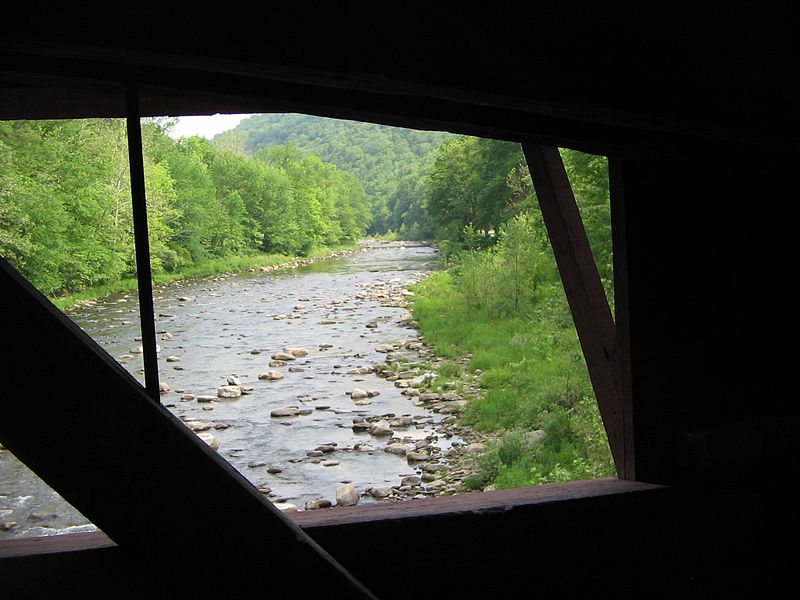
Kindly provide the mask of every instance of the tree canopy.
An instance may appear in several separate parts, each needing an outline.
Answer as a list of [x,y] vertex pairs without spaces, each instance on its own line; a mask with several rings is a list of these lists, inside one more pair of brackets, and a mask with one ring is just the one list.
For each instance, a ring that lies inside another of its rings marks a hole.
[[373,219],[368,232],[372,234],[383,234],[391,231],[404,238],[424,239],[433,235],[423,208],[424,191],[434,156],[442,141],[456,136],[445,132],[421,131],[375,124],[297,114],[262,114],[249,117],[240,122],[234,130],[216,136],[215,141],[236,139],[248,154],[256,154],[261,150],[292,144],[301,154],[313,154],[354,176],[363,186]]
[[[169,120],[150,119],[143,122],[143,147],[152,268],[154,272],[170,272],[215,258],[261,252],[303,255],[315,248],[353,242],[363,236],[372,221],[366,193],[353,175],[313,155],[302,155],[293,147],[275,148],[256,157],[245,156],[234,144],[217,144],[195,137],[174,140],[168,136]],[[112,119],[85,119],[81,120],[0,122],[0,255],[6,257],[45,294],[58,295],[112,282],[135,274],[129,172],[124,121]]]

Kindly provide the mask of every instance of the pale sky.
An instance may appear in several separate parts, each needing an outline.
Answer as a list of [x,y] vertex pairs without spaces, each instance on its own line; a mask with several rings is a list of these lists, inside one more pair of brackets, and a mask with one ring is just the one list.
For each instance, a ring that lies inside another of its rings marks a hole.
[[189,116],[179,117],[177,123],[172,129],[170,135],[174,138],[194,136],[199,136],[211,139],[214,135],[233,128],[243,119],[252,115],[248,114],[216,114],[208,116]]

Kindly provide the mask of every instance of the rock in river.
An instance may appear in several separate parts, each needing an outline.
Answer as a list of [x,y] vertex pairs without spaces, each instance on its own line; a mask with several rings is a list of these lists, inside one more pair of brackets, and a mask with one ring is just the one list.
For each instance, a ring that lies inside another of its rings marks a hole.
[[284,378],[283,374],[276,371],[266,371],[268,372],[258,374],[258,378],[262,380],[279,380]]
[[404,456],[408,453],[412,452],[416,449],[413,445],[404,443],[397,442],[387,445],[384,449],[384,451],[390,453]]
[[373,498],[380,499],[388,497],[392,494],[392,488],[388,486],[378,486],[370,489],[369,493]]
[[353,506],[357,504],[359,499],[359,495],[357,489],[351,484],[343,484],[336,490],[336,502],[338,506]]
[[428,460],[431,456],[426,453],[422,452],[417,452],[413,451],[406,454],[406,459],[410,462],[415,462],[413,461],[419,462]]
[[192,420],[185,422],[186,427],[195,432],[207,431],[212,428],[211,424],[196,420]]
[[274,410],[270,413],[272,417],[281,417],[296,416],[300,414],[300,409],[297,407],[292,406],[292,407],[279,408]]
[[376,424],[369,429],[369,433],[374,436],[392,436],[394,432],[391,429],[391,428]]
[[201,439],[213,449],[218,451],[219,447],[218,442],[214,436],[209,433],[205,432],[198,432],[197,436]]
[[291,355],[295,358],[300,358],[308,356],[309,353],[307,349],[300,347],[288,346],[283,349],[283,351]]
[[221,398],[236,398],[242,396],[242,391],[240,387],[235,385],[225,385],[227,386],[222,386],[217,389],[217,396]]

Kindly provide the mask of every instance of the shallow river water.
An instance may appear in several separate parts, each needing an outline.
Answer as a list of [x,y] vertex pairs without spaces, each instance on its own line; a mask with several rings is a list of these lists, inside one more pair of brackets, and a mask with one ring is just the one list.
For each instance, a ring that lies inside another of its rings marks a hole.
[[[363,417],[413,416],[414,424],[396,429],[394,437],[417,441],[429,437],[433,445],[444,450],[456,439],[433,435],[441,415],[429,413],[392,382],[371,373],[350,375],[349,370],[384,362],[388,354],[375,350],[378,346],[417,335],[405,322],[406,309],[379,302],[374,295],[418,280],[437,267],[436,249],[426,245],[375,242],[366,251],[297,268],[223,276],[162,286],[154,291],[160,379],[170,387],[161,397],[162,403],[184,421],[200,421],[212,427],[206,431],[217,441],[219,453],[255,485],[272,489],[271,500],[289,502],[302,510],[307,501],[322,498],[334,501],[336,489],[343,482],[351,482],[361,493],[370,487],[399,485],[401,477],[416,473],[405,457],[382,451],[388,440],[352,430],[353,421]],[[18,524],[0,533],[0,538],[56,534],[94,529],[92,525],[17,461],[7,450],[0,452],[0,522]],[[136,294],[110,296],[70,313],[71,318],[142,382]],[[307,349],[309,354],[277,367],[268,367],[272,355],[290,346]],[[233,375],[250,392],[233,399],[216,398],[218,389]],[[290,417],[272,417],[272,410],[294,406],[306,413]],[[349,395],[356,388],[379,393],[357,404]],[[272,370],[282,373],[283,380],[259,380],[259,374]],[[322,445],[334,446],[320,457],[307,454]],[[374,447],[374,452],[353,450],[359,443]],[[375,501],[362,495],[360,503]]]

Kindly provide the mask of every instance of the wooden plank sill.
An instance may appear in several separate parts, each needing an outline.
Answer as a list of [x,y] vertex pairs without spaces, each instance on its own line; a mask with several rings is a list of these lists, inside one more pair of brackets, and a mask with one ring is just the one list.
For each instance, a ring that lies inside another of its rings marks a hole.
[[[369,522],[442,517],[453,517],[466,513],[474,514],[504,512],[524,507],[608,496],[646,492],[664,487],[659,485],[607,478],[505,490],[472,493],[392,503],[380,503],[350,507],[340,507],[292,513],[285,515],[301,527],[309,529],[348,525]],[[13,539],[0,542],[0,559],[7,558],[101,549],[117,546],[114,542],[101,532],[92,532],[41,537]]]

